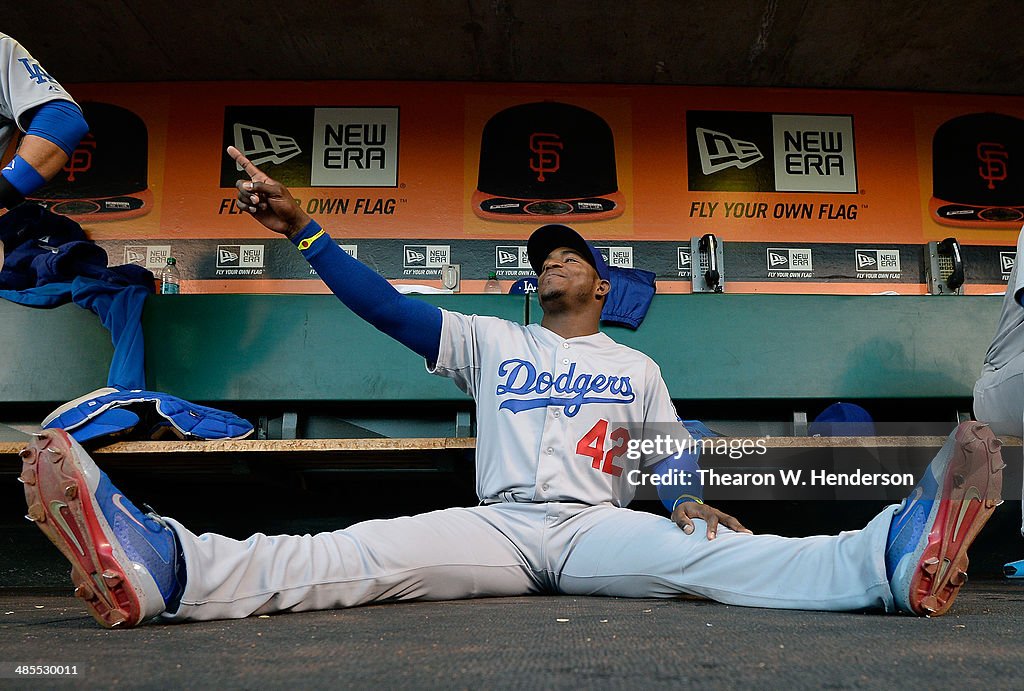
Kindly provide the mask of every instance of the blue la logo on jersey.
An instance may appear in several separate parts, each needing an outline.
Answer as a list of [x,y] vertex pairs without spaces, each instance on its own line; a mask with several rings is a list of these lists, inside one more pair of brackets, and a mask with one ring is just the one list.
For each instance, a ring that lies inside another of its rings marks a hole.
[[19,58],[18,60],[25,68],[30,78],[34,80],[37,85],[48,84],[56,85],[57,83],[41,66],[38,62],[25,58]]
[[[630,404],[636,399],[628,376],[582,373],[576,375],[576,363],[572,363],[567,371],[557,376],[545,371],[539,372],[533,363],[522,359],[509,359],[499,364],[497,374],[504,379],[504,383],[498,385],[495,392],[499,396],[510,395],[522,397],[505,399],[498,408],[510,410],[513,414],[521,411],[550,406],[562,407],[567,417],[574,417],[585,404]],[[609,394],[602,396],[594,396],[589,394]]]

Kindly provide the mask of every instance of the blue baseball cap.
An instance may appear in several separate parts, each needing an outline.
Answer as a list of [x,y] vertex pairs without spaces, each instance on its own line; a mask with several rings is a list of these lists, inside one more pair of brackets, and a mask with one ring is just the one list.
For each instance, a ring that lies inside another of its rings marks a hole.
[[509,294],[528,294],[537,292],[537,277],[525,277],[519,279],[513,284],[509,290]]
[[867,410],[857,404],[838,402],[829,406],[817,416],[809,426],[808,433],[812,436],[876,436],[873,418]]
[[550,224],[541,227],[532,233],[528,240],[527,251],[530,263],[536,274],[540,274],[545,260],[552,251],[560,247],[568,247],[578,252],[586,261],[592,265],[601,279],[610,281],[609,267],[598,250],[574,230],[565,225],[555,224]]

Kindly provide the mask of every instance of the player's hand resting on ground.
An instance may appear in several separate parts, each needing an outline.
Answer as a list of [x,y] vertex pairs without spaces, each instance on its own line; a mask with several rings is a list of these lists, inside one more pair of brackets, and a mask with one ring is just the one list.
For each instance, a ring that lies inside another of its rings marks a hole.
[[704,520],[707,526],[707,537],[710,541],[716,537],[717,529],[720,524],[737,532],[752,534],[750,530],[744,527],[737,519],[706,504],[691,501],[679,504],[672,513],[671,518],[686,534],[692,534],[695,528],[691,519],[696,518]]
[[285,186],[270,178],[233,146],[228,146],[227,154],[239,165],[250,179],[237,181],[238,196],[236,203],[239,209],[249,213],[258,221],[270,230],[287,236],[291,238],[302,230],[309,222],[310,218],[297,203]]

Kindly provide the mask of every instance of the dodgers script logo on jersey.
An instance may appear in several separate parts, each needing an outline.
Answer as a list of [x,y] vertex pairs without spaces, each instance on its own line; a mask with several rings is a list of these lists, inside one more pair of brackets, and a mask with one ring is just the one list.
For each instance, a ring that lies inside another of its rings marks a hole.
[[[505,381],[496,387],[496,396],[515,395],[502,401],[498,408],[510,410],[513,414],[521,411],[550,406],[562,407],[567,417],[574,417],[585,404],[630,404],[636,399],[628,376],[617,376],[604,374],[576,373],[576,362],[571,363],[567,371],[557,376],[545,371],[538,372],[533,363],[523,359],[513,358],[504,361],[498,365],[497,374]],[[587,395],[608,393],[611,396],[589,396]]]

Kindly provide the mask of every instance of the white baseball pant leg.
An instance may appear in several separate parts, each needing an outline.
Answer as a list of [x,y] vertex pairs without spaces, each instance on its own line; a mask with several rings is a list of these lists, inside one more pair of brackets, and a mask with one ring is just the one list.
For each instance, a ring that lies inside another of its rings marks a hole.
[[167,519],[179,537],[186,562],[187,582],[179,609],[161,616],[172,621],[240,618],[255,614],[340,608],[390,600],[440,600],[476,597],[526,595],[542,588],[519,542],[508,535],[518,532],[524,542],[540,541],[529,534],[533,528],[529,521],[515,516],[506,517],[492,507],[450,508],[412,517],[366,521],[338,531],[299,536],[267,536],[259,533],[243,541],[214,534],[195,535],[173,519]]
[[588,508],[562,523],[558,588],[563,594],[632,597],[672,597],[681,594],[699,595],[727,604],[773,608],[842,611],[874,608],[895,609],[885,569],[884,550],[895,505],[882,510],[863,530],[844,532],[838,535],[797,538],[739,533],[720,526],[715,540],[707,540],[705,522],[694,519],[694,532],[688,535],[668,518],[606,505]]
[[197,536],[169,518],[182,543],[189,578],[179,609],[162,616],[173,621],[239,618],[254,614],[339,608],[389,600],[440,599],[521,595],[546,591],[570,594],[633,597],[671,597],[686,593],[737,605],[826,610],[893,608],[882,555],[894,506],[884,510],[864,530],[803,539],[739,534],[720,527],[717,539],[708,542],[699,519],[693,534],[688,536],[667,518],[608,505],[550,504],[507,504],[438,511],[414,517],[364,522],[343,530],[311,536],[254,536],[244,542],[213,534]]
[[[974,386],[974,415],[980,421],[990,424],[994,433],[1000,435],[1024,436],[1024,353],[1016,356],[996,372],[984,372]],[[1022,519],[1021,535],[1024,535],[1024,519]],[[1022,500],[1024,500],[1024,487],[1022,487]]]

